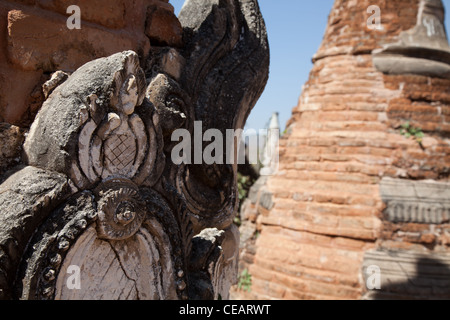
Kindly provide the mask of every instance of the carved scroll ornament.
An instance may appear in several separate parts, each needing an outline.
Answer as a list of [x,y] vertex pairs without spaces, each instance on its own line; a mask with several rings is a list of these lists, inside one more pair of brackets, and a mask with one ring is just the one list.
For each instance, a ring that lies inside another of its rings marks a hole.
[[[256,0],[188,0],[179,16],[184,28],[185,45],[182,49],[156,48],[150,61],[141,68],[137,54],[131,51],[92,61],[81,67],[51,93],[34,121],[24,146],[28,166],[19,168],[0,185],[0,299],[202,299],[227,298],[229,289],[236,277],[239,236],[232,222],[237,205],[236,186],[237,165],[174,164],[171,158],[173,130],[183,128],[192,133],[194,121],[202,121],[204,131],[214,128],[222,131],[242,128],[249,113],[262,92],[268,77],[269,52],[264,24]],[[81,279],[80,287],[74,289],[67,285],[73,265],[79,268]]]

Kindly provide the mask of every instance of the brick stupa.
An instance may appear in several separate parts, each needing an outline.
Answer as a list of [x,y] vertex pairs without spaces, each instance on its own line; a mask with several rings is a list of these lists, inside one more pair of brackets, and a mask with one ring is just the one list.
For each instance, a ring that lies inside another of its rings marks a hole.
[[[182,33],[181,26],[174,13],[174,9],[168,0],[81,0],[77,1],[65,0],[1,0],[0,5],[0,122],[26,127],[30,125],[43,102],[42,84],[49,80],[51,73],[60,70],[71,73],[89,61],[126,50],[134,50],[139,54],[143,63],[148,59],[152,47],[161,45],[178,46],[182,45]],[[80,29],[65,27],[72,22],[69,7],[76,4],[80,9]]]
[[[448,179],[450,171],[450,53],[444,25],[444,9],[441,1],[412,0],[368,1],[335,0],[322,45],[313,59],[314,65],[288,126],[287,134],[280,140],[280,167],[276,175],[259,180],[243,207],[241,270],[248,269],[252,282],[250,293],[242,290],[235,292],[235,298],[277,299],[450,298],[450,184]],[[378,29],[367,23],[371,15],[367,8],[375,4],[381,9],[381,24]],[[372,275],[380,274],[380,284]]]

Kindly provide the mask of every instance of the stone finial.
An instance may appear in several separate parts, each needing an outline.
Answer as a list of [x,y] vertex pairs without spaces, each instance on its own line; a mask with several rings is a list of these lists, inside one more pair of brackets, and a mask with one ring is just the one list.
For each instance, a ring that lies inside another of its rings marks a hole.
[[445,28],[445,10],[441,0],[424,0],[420,2],[419,11],[417,18],[417,24],[413,29],[406,31],[401,34],[401,40],[405,45],[414,46],[421,46],[444,50],[448,50],[450,49]]
[[273,174],[276,170],[278,165],[278,152],[280,133],[279,114],[274,112],[270,119],[268,128],[267,133],[265,145],[263,152],[262,163],[262,167],[260,171],[261,175],[265,176]]
[[377,49],[373,51],[373,58],[374,64],[378,70],[388,74],[404,74],[409,73],[450,79],[450,49],[445,28],[444,20],[445,14],[444,7],[441,0],[421,0],[417,17],[417,23],[415,27],[400,34],[398,42],[385,45],[382,49]]

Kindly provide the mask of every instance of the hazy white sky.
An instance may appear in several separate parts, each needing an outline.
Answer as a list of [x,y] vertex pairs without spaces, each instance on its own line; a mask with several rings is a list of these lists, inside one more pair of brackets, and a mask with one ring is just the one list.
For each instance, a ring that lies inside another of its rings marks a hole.
[[[271,53],[271,63],[269,81],[262,96],[253,110],[247,122],[246,128],[251,128],[257,130],[264,128],[273,112],[279,112],[281,129],[283,131],[286,123],[291,116],[292,108],[296,106],[300,95],[303,84],[307,81],[312,65],[311,59],[320,46],[334,0],[318,0],[314,1],[300,0],[259,0],[260,7],[266,23]],[[447,9],[446,16],[447,31],[450,32],[450,0],[443,0],[444,4]],[[170,0],[177,14],[185,0]]]

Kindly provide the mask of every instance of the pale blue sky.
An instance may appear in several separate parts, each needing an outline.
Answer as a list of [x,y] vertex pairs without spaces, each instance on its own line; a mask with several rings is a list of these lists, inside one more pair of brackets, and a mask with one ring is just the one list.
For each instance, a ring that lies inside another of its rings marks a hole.
[[[263,94],[248,119],[246,127],[257,130],[264,128],[273,112],[279,112],[281,128],[283,132],[286,123],[291,116],[292,110],[297,104],[303,84],[307,81],[312,65],[311,59],[320,46],[334,0],[319,0],[315,1],[299,0],[259,0],[260,8],[266,22],[271,53],[271,63],[269,81]],[[444,4],[447,9],[446,17],[447,33],[450,29],[450,0],[443,0]],[[176,15],[180,10],[184,0],[169,0],[175,8]]]

